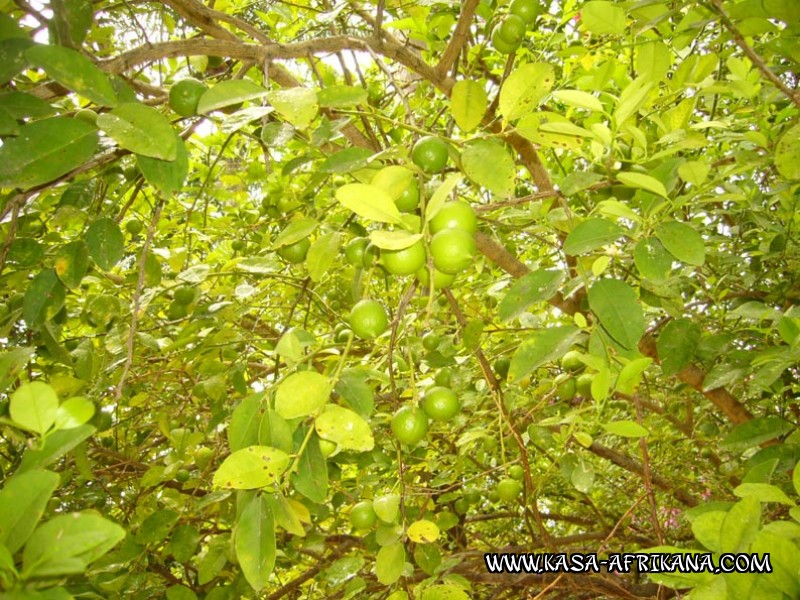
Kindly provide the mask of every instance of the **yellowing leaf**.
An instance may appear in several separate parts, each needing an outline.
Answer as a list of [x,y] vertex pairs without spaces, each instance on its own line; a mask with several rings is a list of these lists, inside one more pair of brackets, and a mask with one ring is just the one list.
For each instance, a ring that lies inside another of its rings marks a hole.
[[481,122],[488,105],[487,95],[483,86],[478,82],[467,80],[457,81],[453,87],[451,95],[451,112],[456,123],[462,131],[469,132],[476,128]]
[[314,371],[301,371],[291,375],[279,384],[275,396],[275,409],[278,414],[285,419],[291,419],[305,416],[314,413],[327,403],[332,387],[330,379]]
[[288,454],[273,447],[253,445],[234,452],[226,458],[215,473],[213,479],[213,486],[218,488],[237,489],[254,489],[261,488],[276,482],[289,466],[290,458]]
[[428,543],[435,542],[439,536],[439,529],[437,525],[431,521],[427,520],[419,520],[409,526],[407,532],[409,538],[416,543]]
[[554,81],[554,68],[548,63],[529,63],[521,66],[511,73],[504,83],[500,91],[499,106],[500,113],[508,121],[513,121],[535,110],[538,106],[540,101],[551,88]]
[[342,185],[336,192],[336,199],[344,206],[364,218],[375,221],[400,224],[402,220],[401,215],[392,198],[384,191],[372,185],[358,183]]

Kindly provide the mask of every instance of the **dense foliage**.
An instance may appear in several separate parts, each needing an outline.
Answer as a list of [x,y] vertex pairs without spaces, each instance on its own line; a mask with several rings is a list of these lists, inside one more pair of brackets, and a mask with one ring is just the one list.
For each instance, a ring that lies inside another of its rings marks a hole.
[[[0,589],[8,598],[451,598],[668,598],[798,598],[800,406],[800,91],[800,5],[795,0],[603,1],[476,0],[411,2],[190,0],[4,0],[0,2],[0,463]],[[660,549],[672,552],[770,552],[773,574],[590,573],[489,574],[484,552],[626,552]]]

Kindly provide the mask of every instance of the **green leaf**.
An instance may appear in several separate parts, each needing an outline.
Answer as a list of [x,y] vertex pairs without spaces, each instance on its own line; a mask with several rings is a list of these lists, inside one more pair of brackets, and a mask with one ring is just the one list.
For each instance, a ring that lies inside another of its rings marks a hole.
[[204,93],[200,98],[197,109],[198,114],[202,115],[207,114],[213,111],[243,102],[260,98],[267,95],[268,91],[264,88],[248,80],[242,79],[232,79],[219,82]]
[[723,521],[720,532],[720,552],[745,552],[753,540],[760,527],[761,515],[761,505],[758,499],[753,497],[745,497],[734,505],[728,512]]
[[123,257],[125,248],[123,235],[119,227],[112,219],[103,218],[94,222],[87,230],[85,238],[91,257],[100,268],[107,271],[114,267]]
[[664,246],[674,257],[683,262],[691,265],[700,266],[705,263],[705,247],[701,235],[690,226],[681,222],[673,221],[660,224],[655,230],[655,234]]
[[605,279],[594,282],[588,292],[588,299],[590,307],[608,334],[618,343],[627,349],[635,349],[644,331],[645,326],[643,310],[634,290],[627,283],[614,279]]
[[228,442],[230,449],[234,452],[258,443],[258,435],[263,409],[263,393],[249,395],[243,399],[234,410],[228,428]]
[[9,386],[16,381],[19,375],[35,351],[34,347],[19,347],[0,353],[0,393],[5,393]]
[[599,112],[603,112],[604,108],[602,102],[596,97],[590,93],[578,90],[559,90],[551,94],[555,99],[568,106]]
[[44,382],[35,381],[21,385],[11,396],[9,411],[12,419],[15,423],[28,430],[41,434],[46,433],[54,424],[59,405],[58,397],[54,389]]
[[392,198],[385,192],[375,186],[358,183],[344,185],[338,188],[335,195],[337,200],[344,206],[364,218],[374,221],[398,224],[402,222],[402,217]]
[[481,122],[488,106],[488,98],[484,87],[480,82],[468,80],[462,80],[455,83],[451,92],[451,112],[456,123],[462,131],[467,132],[474,130]]
[[793,482],[794,488],[796,493],[800,496],[800,463],[795,465],[793,473]]
[[792,180],[800,179],[800,124],[794,126],[785,132],[775,146],[775,152],[774,159],[775,165],[781,175],[787,179]]
[[726,516],[726,512],[717,510],[713,510],[701,514],[694,518],[691,523],[692,531],[696,538],[704,547],[713,552],[719,552],[720,544],[720,534],[722,526]]
[[177,527],[172,534],[167,548],[169,552],[177,562],[182,563],[188,562],[195,555],[200,539],[200,535],[196,528],[190,525],[186,524]]
[[404,231],[389,231],[378,230],[370,232],[369,237],[371,242],[377,247],[381,249],[398,250],[410,247],[422,238],[422,234],[412,233]]
[[35,450],[31,449],[26,450],[17,473],[26,472],[46,466],[57,461],[95,432],[97,428],[85,424],[78,427],[55,431],[49,434],[45,440],[43,448]]
[[268,502],[266,498],[258,494],[253,496],[243,509],[237,521],[234,536],[234,545],[237,559],[247,581],[254,590],[259,591],[265,587],[273,570],[277,553],[274,518]]
[[625,234],[625,230],[615,223],[602,218],[589,218],[578,224],[568,235],[563,246],[565,252],[570,255],[576,255],[585,253],[614,242]]
[[99,138],[95,127],[81,120],[61,117],[57,117],[33,122],[22,126],[17,137],[5,140],[0,150],[0,188],[19,188],[26,190],[52,181],[80,166],[92,157],[99,143]]
[[0,108],[0,136],[16,136],[19,132],[19,125],[15,119],[4,109]]
[[196,594],[188,587],[181,585],[173,585],[166,589],[165,595],[167,600],[197,600]]
[[88,248],[85,242],[78,240],[67,244],[61,247],[56,253],[54,260],[54,269],[58,277],[65,286],[71,289],[78,288],[88,269],[89,263],[89,253]]
[[359,452],[366,452],[372,450],[374,446],[374,440],[371,429],[366,421],[355,412],[337,405],[330,405],[315,419],[315,428],[320,437],[339,445],[341,449]]
[[167,118],[154,108],[138,102],[129,102],[121,104],[109,112],[100,114],[97,120],[97,126],[104,131],[122,148],[137,154],[162,160],[173,161],[177,159],[178,153],[178,140],[172,127]]
[[385,523],[394,523],[398,515],[401,498],[398,494],[387,494],[378,497],[373,500],[373,508],[379,519]]
[[663,42],[659,40],[655,40],[642,44],[637,48],[635,56],[635,67],[638,75],[642,77],[646,77],[655,82],[660,82],[664,80],[667,73],[673,62],[673,56],[668,46]]
[[462,167],[466,175],[479,185],[486,188],[494,194],[501,197],[508,197],[513,195],[515,187],[515,177],[516,169],[514,160],[503,145],[490,140],[477,140],[466,145],[461,156]]
[[512,381],[518,381],[530,372],[546,363],[557,360],[567,352],[576,342],[582,334],[578,328],[573,326],[565,326],[563,327],[552,327],[535,331],[522,342],[513,355],[509,369],[508,377]]
[[534,303],[549,300],[559,289],[563,280],[563,275],[562,271],[540,269],[525,275],[514,282],[498,306],[498,317],[503,321],[507,321],[519,315]]
[[275,411],[286,420],[306,416],[316,412],[328,402],[333,384],[330,379],[314,371],[301,371],[291,375],[280,383],[275,394]]
[[369,159],[373,156],[373,152],[369,149],[357,147],[350,147],[335,153],[328,157],[319,167],[319,172],[328,174],[333,173],[351,173],[365,168],[369,164]]
[[685,181],[697,187],[698,187],[704,183],[710,171],[711,167],[704,162],[698,161],[690,161],[682,164],[678,167],[678,175]]
[[617,179],[627,186],[648,191],[663,197],[667,197],[668,195],[664,184],[652,176],[640,173],[630,172],[621,172],[617,174]]
[[637,268],[642,276],[658,283],[667,279],[672,267],[673,259],[658,239],[654,237],[640,239],[634,250],[634,260]]
[[33,533],[25,546],[23,557],[24,574],[35,577],[53,577],[81,573],[91,563],[105,554],[125,537],[125,529],[93,512],[86,512],[57,516],[37,528]]
[[311,89],[300,87],[278,90],[267,93],[267,98],[277,112],[298,129],[305,129],[316,117],[319,107],[316,93]]
[[405,564],[405,548],[401,542],[394,543],[381,547],[376,556],[376,564],[375,569],[377,578],[380,583],[387,586],[396,582],[402,574]]
[[36,45],[25,51],[25,56],[31,65],[42,68],[48,76],[65,87],[71,90],[101,106],[114,107],[117,103],[118,99],[113,87],[106,74],[80,53],[64,46],[48,45]]
[[581,10],[581,22],[582,26],[585,30],[594,34],[602,35],[609,34],[620,34],[625,31],[626,23],[626,19],[625,10],[620,6],[608,1],[594,0],[584,4]]
[[447,176],[444,182],[435,190],[427,204],[425,210],[425,223],[430,222],[436,215],[447,200],[453,190],[462,181],[462,175],[458,173],[454,173]]
[[595,479],[595,471],[591,464],[581,460],[572,471],[570,475],[570,480],[575,489],[582,493],[589,493],[593,486]]
[[321,236],[314,241],[309,248],[306,259],[306,267],[313,282],[320,282],[337,258],[339,249],[341,245],[341,235],[338,233],[328,233]]
[[734,427],[721,443],[721,448],[728,451],[739,452],[756,446],[762,443],[779,437],[794,430],[793,424],[779,417],[773,416],[755,418]]
[[275,411],[271,409],[266,409],[262,414],[258,424],[258,432],[256,443],[260,445],[270,446],[288,453],[292,451],[293,442],[292,435],[292,429],[288,422],[284,419]]
[[619,97],[613,118],[618,128],[641,108],[646,100],[648,95],[654,84],[648,77],[639,77],[627,85]]
[[7,92],[0,95],[0,108],[8,112],[13,119],[19,120],[29,118],[37,118],[49,117],[57,111],[47,102],[31,94],[20,92]]
[[235,451],[225,459],[215,473],[213,479],[213,486],[217,488],[238,489],[255,489],[265,487],[278,481],[289,465],[290,459],[289,455],[282,451],[268,446],[251,445],[240,450]]
[[499,110],[505,120],[512,121],[524,116],[536,110],[540,102],[553,86],[555,75],[553,67],[546,63],[527,63],[514,70],[504,82],[500,92],[499,103]]
[[167,509],[160,509],[147,516],[141,524],[134,538],[136,543],[145,545],[150,544],[157,544],[163,541],[168,535],[180,517],[179,513],[173,510]]
[[357,369],[345,369],[341,374],[335,388],[336,393],[357,413],[367,419],[372,413],[374,409],[374,401],[372,388],[366,383],[366,375],[361,372]]
[[633,394],[640,383],[642,379],[642,375],[654,360],[645,357],[632,360],[631,362],[624,366],[619,375],[615,384],[615,390],[624,393]]
[[226,134],[236,133],[254,121],[262,122],[266,116],[274,111],[273,107],[255,106],[245,108],[241,109],[226,117],[222,124],[221,131]]
[[434,585],[426,587],[422,593],[421,600],[470,600],[470,596],[461,588],[453,584],[442,584],[440,585]]
[[91,401],[84,397],[74,397],[68,399],[58,407],[55,419],[55,429],[68,429],[80,426],[88,422],[94,414],[95,410],[95,406]]
[[297,471],[292,474],[291,479],[295,490],[313,502],[318,503],[325,502],[328,492],[328,477],[327,462],[319,447],[319,441],[316,436],[312,436],[299,460]]
[[797,573],[797,558],[798,546],[788,537],[762,529],[757,535],[748,551],[762,555],[769,555],[772,572],[768,577],[771,585],[780,590],[790,598],[800,597],[800,578]]
[[185,144],[178,134],[173,130],[176,147],[176,160],[169,161],[142,155],[136,155],[138,165],[146,181],[160,192],[163,196],[167,197],[181,190],[189,171],[189,164],[188,155]]
[[734,489],[734,494],[741,498],[747,498],[751,497],[755,498],[762,503],[777,503],[795,507],[795,503],[779,488],[773,485],[762,483],[742,483]]
[[590,187],[596,183],[604,179],[602,175],[596,173],[579,171],[567,175],[559,184],[559,188],[565,196],[571,196]]
[[701,332],[698,326],[688,319],[676,319],[669,322],[662,330],[657,341],[657,348],[663,373],[668,376],[676,374],[686,367],[694,357],[700,342]]
[[61,310],[65,301],[66,293],[63,285],[59,280],[54,269],[46,269],[35,276],[28,287],[23,300],[23,317],[28,327],[32,329],[38,329],[48,320]]
[[338,108],[350,107],[366,103],[368,98],[368,94],[367,90],[361,87],[344,85],[325,87],[316,92],[319,105],[323,107]]
[[604,423],[603,425],[604,429],[610,434],[628,438],[639,438],[646,437],[650,434],[648,430],[635,422],[626,420]]
[[301,240],[309,237],[319,225],[316,220],[307,218],[301,218],[293,221],[284,229],[278,235],[273,242],[271,247],[274,251],[285,246],[293,244]]
[[6,548],[12,554],[16,553],[26,542],[43,515],[52,494],[58,485],[59,479],[57,474],[47,471],[32,471],[27,473],[17,474],[6,481],[0,493],[0,545]]
[[33,41],[29,39],[10,38],[0,41],[0,85],[5,85],[25,68],[27,61],[25,55],[25,51],[34,45]]

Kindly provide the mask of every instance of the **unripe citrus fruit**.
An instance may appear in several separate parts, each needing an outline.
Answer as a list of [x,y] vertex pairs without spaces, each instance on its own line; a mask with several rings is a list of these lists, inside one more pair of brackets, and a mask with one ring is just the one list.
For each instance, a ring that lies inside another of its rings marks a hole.
[[191,78],[187,78],[177,82],[171,86],[169,93],[169,106],[177,113],[182,116],[192,116],[196,114],[200,97],[208,90],[207,86],[195,79]]
[[444,141],[437,137],[431,136],[425,136],[417,141],[412,149],[411,157],[413,162],[426,173],[437,173],[443,170],[447,162],[448,156],[448,150],[447,145]]
[[374,526],[377,521],[377,516],[374,511],[372,502],[368,500],[358,502],[351,510],[350,515],[350,522],[356,529],[363,530],[369,529]]
[[575,397],[577,389],[576,381],[574,377],[571,377],[559,383],[556,389],[556,397],[562,401],[570,401]]
[[353,332],[359,337],[363,339],[373,339],[385,332],[388,326],[388,318],[385,309],[378,301],[369,299],[362,299],[352,308],[349,321]]
[[437,386],[450,387],[452,380],[452,373],[451,369],[447,368],[442,368],[435,374],[434,381]]
[[[446,274],[435,268],[433,268],[433,289],[440,289],[450,287],[455,280],[455,276],[451,274]],[[421,284],[426,287],[430,287],[430,274],[427,266],[423,266],[420,270],[417,271],[416,276]]]
[[584,363],[580,359],[581,353],[575,350],[571,350],[563,355],[560,363],[563,370],[567,372],[574,372],[584,368]]
[[310,241],[307,237],[294,243],[282,247],[277,250],[278,255],[290,264],[297,264],[303,262],[305,259],[310,245]]
[[424,266],[426,261],[426,252],[422,240],[419,240],[409,247],[397,250],[382,250],[381,254],[381,258],[384,268],[390,273],[396,275],[409,275],[414,273]]
[[392,430],[396,438],[401,442],[412,446],[417,444],[425,437],[428,427],[428,419],[425,413],[420,409],[413,406],[407,405],[400,408],[393,417],[391,423]]
[[368,238],[358,237],[350,241],[345,248],[345,256],[348,263],[354,266],[363,266],[364,262],[364,254],[369,242]]
[[398,209],[403,212],[411,212],[415,210],[419,203],[419,187],[412,171],[404,167],[393,165],[384,168],[377,173],[372,180],[371,184],[381,189],[387,193],[395,203]]
[[594,374],[584,373],[577,378],[576,386],[576,390],[577,394],[585,398],[591,398],[591,386],[594,379]]
[[514,44],[508,43],[503,37],[499,26],[496,26],[491,35],[492,46],[499,52],[503,54],[510,54],[516,51],[520,45],[520,43]]
[[507,379],[510,366],[510,359],[506,357],[498,357],[494,363],[494,370],[498,378],[503,381]]
[[175,478],[178,482],[183,483],[187,482],[190,478],[190,474],[188,470],[184,469],[179,469],[176,474]]
[[496,489],[499,499],[505,502],[512,502],[517,500],[521,493],[523,487],[520,481],[510,478],[504,478],[498,482]]
[[473,234],[477,231],[477,218],[475,212],[468,203],[461,201],[451,201],[443,204],[440,209],[429,223],[429,228],[432,234],[435,234],[442,230],[451,228],[460,229]]
[[540,11],[540,5],[538,0],[512,0],[512,1],[509,7],[509,14],[521,17],[527,25],[529,25],[534,22]]
[[505,42],[512,45],[519,45],[524,37],[526,26],[526,22],[522,17],[513,14],[509,14],[501,20],[498,26],[498,35],[502,37]]
[[181,286],[175,290],[174,295],[174,301],[180,304],[185,305],[191,304],[195,297],[195,291],[193,287],[187,286]]
[[74,116],[77,119],[82,120],[88,123],[92,124],[96,124],[97,119],[98,115],[94,110],[87,108],[83,108],[78,110]]
[[428,417],[435,421],[446,421],[452,419],[459,411],[460,407],[458,398],[455,392],[451,389],[446,387],[437,386],[428,390],[425,395],[422,404],[424,410]]
[[426,350],[431,351],[436,350],[441,340],[440,336],[432,332],[428,332],[423,336],[422,341],[423,346]]
[[508,473],[511,478],[515,480],[520,481],[524,478],[524,470],[522,466],[517,464],[513,464],[508,469]]
[[141,221],[137,220],[138,219],[134,219],[127,222],[125,226],[127,232],[132,235],[136,235],[142,232],[144,227]]
[[246,242],[243,240],[234,240],[231,245],[232,250],[236,252],[240,252],[246,249]]
[[430,247],[435,267],[444,273],[453,275],[468,268],[473,262],[477,249],[473,234],[461,229],[451,229],[442,230],[435,234],[431,240]]

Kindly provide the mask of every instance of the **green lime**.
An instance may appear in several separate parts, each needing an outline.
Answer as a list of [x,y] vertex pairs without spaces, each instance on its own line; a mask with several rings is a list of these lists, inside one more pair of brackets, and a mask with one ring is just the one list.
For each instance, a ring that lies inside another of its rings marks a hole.
[[362,299],[352,308],[349,321],[352,330],[358,338],[367,339],[372,339],[381,335],[388,327],[388,317],[382,304],[375,300],[367,299]]
[[426,435],[428,428],[428,419],[425,413],[417,407],[407,405],[400,408],[393,417],[391,423],[391,428],[395,436],[400,442],[413,446],[420,442]]
[[304,238],[292,244],[283,246],[277,250],[278,255],[290,264],[297,264],[302,263],[305,259],[310,245],[310,241],[308,238]]
[[430,389],[426,392],[422,402],[423,408],[428,417],[435,421],[446,421],[451,419],[460,411],[460,404],[457,395],[452,389],[441,386],[437,386]]
[[195,79],[191,78],[187,78],[179,81],[172,85],[169,92],[169,106],[178,114],[186,117],[196,115],[197,109],[200,98],[208,89],[206,85]]
[[443,204],[440,209],[429,223],[430,233],[435,234],[442,230],[451,228],[460,229],[474,234],[477,230],[477,218],[474,210],[467,202],[461,201],[451,201]]
[[474,235],[462,229],[451,229],[443,229],[434,235],[430,244],[430,249],[435,267],[444,273],[454,275],[468,268],[473,263],[477,250]]
[[397,250],[381,250],[381,256],[382,264],[387,271],[392,274],[401,276],[413,274],[425,265],[426,259],[426,252],[422,240],[419,240],[409,247]]
[[413,162],[426,173],[440,173],[444,168],[448,159],[448,147],[446,143],[438,137],[430,136],[426,136],[419,139],[412,148],[411,157]]

